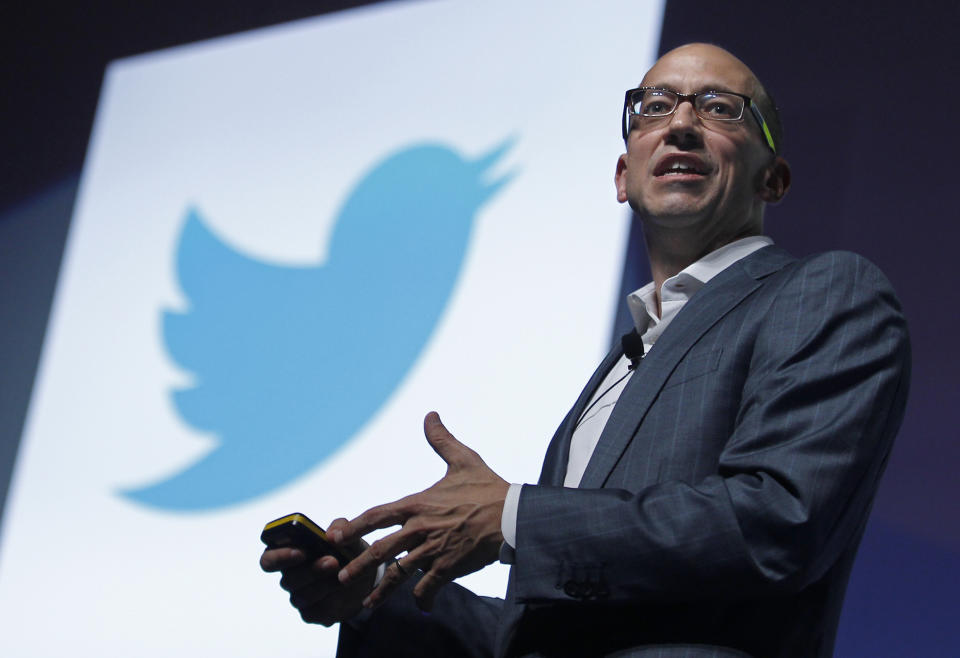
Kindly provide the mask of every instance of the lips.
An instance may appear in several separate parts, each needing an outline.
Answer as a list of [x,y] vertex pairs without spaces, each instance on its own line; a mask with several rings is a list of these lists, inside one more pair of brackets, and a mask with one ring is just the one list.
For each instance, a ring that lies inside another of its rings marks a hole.
[[673,154],[669,154],[661,158],[653,171],[653,175],[657,177],[684,176],[704,176],[710,173],[710,168],[697,156],[690,154],[677,153]]

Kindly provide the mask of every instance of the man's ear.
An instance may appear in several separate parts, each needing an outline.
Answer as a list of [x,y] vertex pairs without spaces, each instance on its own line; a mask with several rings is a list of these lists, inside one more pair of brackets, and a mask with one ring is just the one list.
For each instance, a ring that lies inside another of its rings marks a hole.
[[617,194],[617,198],[618,202],[623,203],[627,202],[626,184],[627,154],[624,153],[618,158],[615,175],[615,183]]
[[791,181],[791,170],[789,165],[785,159],[777,155],[773,161],[764,171],[759,192],[759,196],[764,202],[772,204],[778,203],[786,194],[789,189]]

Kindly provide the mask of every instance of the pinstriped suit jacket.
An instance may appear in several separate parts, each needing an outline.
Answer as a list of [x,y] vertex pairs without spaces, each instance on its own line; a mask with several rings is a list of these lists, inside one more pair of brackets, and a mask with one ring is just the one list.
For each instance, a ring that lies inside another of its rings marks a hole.
[[595,388],[622,352],[616,347],[599,367],[550,443],[538,486],[524,486],[519,503],[517,543],[505,602],[481,598],[453,585],[443,590],[430,617],[417,614],[402,591],[375,613],[342,626],[340,655],[652,656],[831,656],[844,590],[875,491],[903,413],[909,377],[909,346],[905,322],[889,283],[873,265],[852,253],[834,252],[797,261],[777,247],[765,247],[724,270],[693,296],[643,361],[622,394],[604,430],[578,489],[562,488],[572,430]]

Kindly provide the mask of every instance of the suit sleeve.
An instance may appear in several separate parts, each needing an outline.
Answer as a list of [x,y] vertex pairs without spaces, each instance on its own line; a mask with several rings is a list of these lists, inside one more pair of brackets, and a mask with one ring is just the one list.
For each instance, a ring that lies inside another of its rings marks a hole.
[[426,656],[462,656],[466,658],[488,658],[493,655],[496,634],[503,600],[479,596],[456,584],[448,584],[439,591],[431,613],[421,612],[415,605],[412,591],[420,576],[414,576],[408,580],[376,610],[363,612],[354,619],[341,624],[338,645],[337,658],[378,658],[384,656],[399,658],[422,658]]
[[[514,595],[523,602],[551,602],[595,598],[611,602],[689,600],[796,592],[819,579],[860,536],[904,408],[909,377],[909,345],[905,321],[888,282],[874,265],[852,254],[832,252],[793,267],[760,321],[746,366],[748,372],[715,473],[694,481],[665,481],[636,490],[600,489],[586,490],[524,485],[520,498],[514,574]],[[570,591],[570,582],[589,587],[588,591]]]

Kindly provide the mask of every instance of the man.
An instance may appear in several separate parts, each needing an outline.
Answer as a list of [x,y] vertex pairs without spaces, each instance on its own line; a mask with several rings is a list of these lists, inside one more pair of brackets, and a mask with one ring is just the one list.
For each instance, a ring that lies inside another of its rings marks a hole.
[[[630,203],[642,221],[654,282],[629,297],[642,347],[626,340],[605,359],[553,437],[538,485],[508,485],[446,430],[435,413],[425,419],[426,438],[448,465],[446,477],[422,493],[368,511],[350,522],[338,518],[329,529],[336,542],[362,553],[346,566],[328,556],[307,564],[298,550],[265,551],[260,563],[267,571],[283,571],[282,584],[305,620],[328,624],[341,621],[341,655],[656,656],[830,656],[849,570],[906,400],[910,356],[905,324],[890,286],[875,267],[851,253],[829,253],[797,261],[761,236],[764,206],[781,200],[790,185],[790,166],[778,155],[780,132],[773,104],[754,74],[730,53],[711,45],[689,44],[664,55],[625,100],[624,121],[625,154],[618,159],[615,180],[618,200]],[[447,582],[498,559],[513,564],[505,602],[482,598]],[[360,537],[371,530],[397,524],[402,528],[365,549]]]

